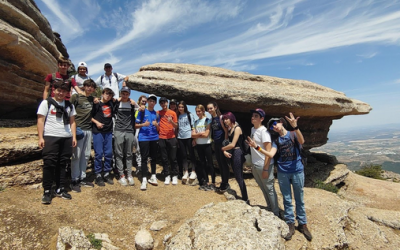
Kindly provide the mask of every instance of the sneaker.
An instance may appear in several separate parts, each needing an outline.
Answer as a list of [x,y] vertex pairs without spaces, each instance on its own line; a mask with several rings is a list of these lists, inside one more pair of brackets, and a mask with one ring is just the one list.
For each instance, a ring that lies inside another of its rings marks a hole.
[[172,185],[177,185],[178,183],[178,177],[177,176],[173,176],[172,179]]
[[197,176],[195,172],[193,170],[190,175],[189,179],[193,180],[197,178]]
[[221,184],[220,187],[216,188],[216,192],[220,193],[224,193],[228,191],[230,189],[230,185],[228,184]]
[[45,190],[43,195],[42,198],[42,204],[51,204],[52,198],[51,191],[49,190]]
[[295,225],[294,223],[290,223],[288,224],[289,228],[289,233],[283,238],[286,240],[291,240],[291,239],[295,232]]
[[103,178],[101,176],[97,176],[99,177],[96,177],[96,184],[99,186],[105,186],[105,184]]
[[123,186],[127,186],[127,179],[123,176],[117,181]]
[[70,186],[71,187],[71,191],[78,193],[82,192],[81,191],[80,185],[77,181],[73,181]]
[[107,184],[112,185],[114,184],[113,179],[109,176],[111,175],[106,175],[108,176],[104,176],[104,180]]
[[158,185],[157,179],[155,174],[151,175],[151,177],[148,181],[149,183],[155,186],[159,186]]
[[80,186],[83,187],[92,187],[93,189],[94,185],[93,183],[89,181],[85,178],[86,179],[81,180],[80,182]]
[[[185,171],[184,175],[182,177],[182,181],[185,180],[187,180],[189,176],[189,175],[188,171]],[[192,173],[193,173],[193,172],[192,171]]]
[[304,225],[299,225],[298,227],[299,233],[300,231],[303,235],[304,233],[305,238],[309,241],[313,240],[312,239],[312,236],[309,230],[308,229],[306,224],[302,224]]
[[166,176],[164,184],[167,185],[169,185],[171,180],[171,178],[169,174],[168,176]]
[[54,195],[57,197],[63,198],[64,199],[71,200],[72,198],[73,197],[69,194],[63,189],[61,189],[58,193],[55,189],[54,191]]
[[141,186],[141,188],[140,189],[144,191],[145,190],[147,190],[147,180],[143,180]]
[[128,184],[131,186],[135,185],[134,184],[134,180],[132,176],[129,176],[128,179]]
[[209,191],[209,188],[207,184],[203,184],[205,185],[201,185],[199,188],[199,190],[205,191]]

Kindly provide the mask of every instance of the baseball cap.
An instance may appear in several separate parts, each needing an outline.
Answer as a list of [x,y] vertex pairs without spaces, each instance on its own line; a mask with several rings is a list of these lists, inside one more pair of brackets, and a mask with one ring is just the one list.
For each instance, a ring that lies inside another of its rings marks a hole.
[[153,94],[151,94],[146,98],[148,99],[152,99],[156,101],[157,101],[157,97]]
[[166,97],[162,97],[159,99],[159,103],[164,102],[162,101],[167,102],[168,102],[168,99]]
[[176,99],[171,99],[170,102],[170,104],[173,103],[177,104],[178,103]]
[[78,66],[77,67],[77,68],[82,67],[86,68],[86,73],[88,73],[88,68],[86,63],[84,62],[79,62]]
[[111,67],[113,66],[109,63],[106,63],[104,66],[104,68]]
[[123,87],[122,87],[120,92],[126,92],[130,93],[130,88],[129,88],[125,86]]
[[251,113],[258,113],[262,118],[265,117],[265,113],[264,110],[263,110],[259,108],[258,108],[254,110],[250,110]]

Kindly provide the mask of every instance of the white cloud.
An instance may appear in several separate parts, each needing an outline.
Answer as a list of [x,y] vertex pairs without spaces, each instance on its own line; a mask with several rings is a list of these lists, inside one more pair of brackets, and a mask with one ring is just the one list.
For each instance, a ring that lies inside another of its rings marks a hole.
[[379,52],[372,52],[363,54],[356,55],[363,58],[368,59],[375,57],[378,53]]

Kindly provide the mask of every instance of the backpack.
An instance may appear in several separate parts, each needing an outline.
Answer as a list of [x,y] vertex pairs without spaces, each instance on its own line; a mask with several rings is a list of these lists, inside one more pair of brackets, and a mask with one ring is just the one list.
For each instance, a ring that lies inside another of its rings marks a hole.
[[[113,71],[113,75],[116,77],[117,81],[118,83],[119,81],[118,74],[114,72]],[[100,83],[102,84],[103,83],[103,79],[105,75],[104,74],[101,76],[101,80]]]
[[[290,131],[290,137],[295,146],[298,150],[295,150],[296,154],[296,160],[297,158],[297,151],[299,152],[301,157],[301,161],[304,167],[308,166],[307,165],[307,154],[294,135],[295,132],[294,131]],[[273,140],[277,146],[277,152],[274,156],[274,166],[277,167],[277,162],[280,156],[279,150],[280,152],[279,145],[279,136]]]
[[192,113],[188,112],[187,113],[188,120],[191,128],[192,131],[193,129],[193,127],[191,119],[191,114]]
[[[48,111],[46,116],[45,119],[44,124],[46,123],[48,114],[50,112],[50,108],[51,104],[49,100],[49,99],[53,97],[49,97],[47,100],[48,107]],[[69,107],[72,113],[72,103],[70,101],[64,100],[65,104],[65,108],[68,108]]]
[[243,138],[241,147],[242,149],[243,155],[246,155],[250,154],[250,145],[247,143],[246,142],[247,135],[244,134],[242,130],[242,136]]

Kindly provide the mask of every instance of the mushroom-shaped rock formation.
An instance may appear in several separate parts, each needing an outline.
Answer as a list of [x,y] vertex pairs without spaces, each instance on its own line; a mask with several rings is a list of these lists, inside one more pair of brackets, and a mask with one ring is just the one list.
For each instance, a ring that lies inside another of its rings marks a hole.
[[348,97],[343,93],[305,80],[296,80],[251,74],[244,72],[238,72],[221,68],[187,64],[158,63],[141,67],[139,72],[129,76],[127,84],[131,89],[179,100],[185,100],[187,104],[194,105],[201,104],[205,105],[210,101],[216,101],[222,111],[230,111],[234,113],[239,123],[243,127],[245,134],[249,134],[251,126],[251,115],[249,111],[256,108],[262,108],[266,113],[264,124],[272,117],[282,117],[291,112],[296,116],[300,116],[299,125],[306,141],[304,147],[308,149],[324,145],[328,140],[327,136],[332,120],[341,118],[346,115],[353,115],[368,114],[372,108],[368,104]]

